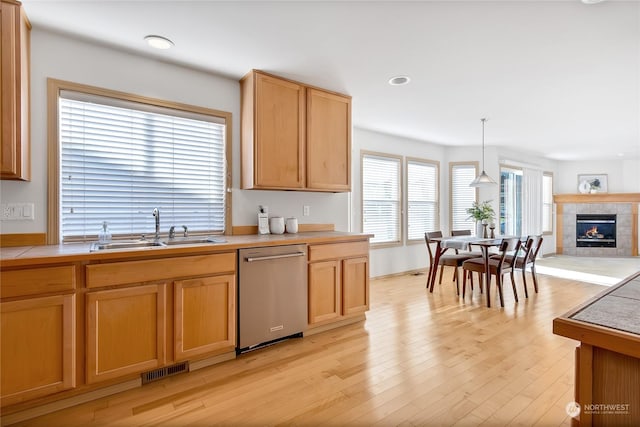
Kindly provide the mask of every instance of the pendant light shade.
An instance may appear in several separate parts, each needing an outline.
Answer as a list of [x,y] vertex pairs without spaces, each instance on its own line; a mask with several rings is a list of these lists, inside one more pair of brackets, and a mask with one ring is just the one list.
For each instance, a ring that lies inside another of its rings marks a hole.
[[481,174],[476,177],[470,184],[471,187],[481,187],[493,185],[498,184],[491,177],[486,174],[484,167],[484,150],[485,152],[484,143],[484,129],[485,123],[487,119],[485,118],[481,118],[482,126],[482,170]]

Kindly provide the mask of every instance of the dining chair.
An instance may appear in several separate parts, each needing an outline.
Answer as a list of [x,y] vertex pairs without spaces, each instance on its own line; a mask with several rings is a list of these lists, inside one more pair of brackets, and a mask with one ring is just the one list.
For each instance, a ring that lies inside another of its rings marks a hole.
[[523,255],[517,257],[514,266],[514,268],[522,271],[522,275],[525,293],[525,295],[528,299],[528,292],[526,278],[526,269],[530,268],[534,284],[535,293],[538,293],[538,285],[535,268],[535,263],[540,249],[542,245],[543,239],[542,235],[533,235],[527,237],[526,247]]
[[456,286],[457,295],[460,295],[459,286],[460,280],[458,267],[461,267],[464,261],[471,259],[478,256],[477,254],[472,254],[468,253],[464,254],[443,254],[441,255],[437,266],[434,265],[435,256],[431,247],[431,244],[438,243],[431,240],[431,239],[444,237],[441,231],[437,231],[433,232],[425,232],[425,241],[428,252],[430,269],[436,268],[440,268],[439,283],[440,285],[442,282],[443,271],[445,266],[449,266],[454,267],[454,272],[453,281],[455,282]]
[[[504,307],[503,288],[503,275],[509,272],[515,300],[518,303],[518,299],[514,276],[514,267],[517,256],[515,256],[520,248],[521,242],[519,238],[502,239],[499,249],[499,258],[494,257],[488,259],[490,275],[489,280],[492,276],[496,276],[496,280],[501,306]],[[485,273],[485,261],[481,258],[475,258],[464,261],[462,265],[463,271],[472,271]],[[463,276],[463,292],[462,296],[464,300],[466,292],[466,273]],[[486,284],[486,291],[490,292],[491,279]],[[508,255],[512,255],[509,262],[507,259]]]
[[[470,236],[473,234],[469,228],[465,230],[451,230],[451,237],[460,236]],[[480,289],[480,293],[484,292],[483,291],[483,277],[482,273],[478,272],[478,276]],[[470,286],[472,291],[474,289],[473,272],[469,271],[468,273],[470,281]],[[475,256],[481,256],[481,252],[475,252],[470,248],[469,251],[463,253],[468,254],[472,254]],[[459,252],[456,248],[456,253],[460,253]]]
[[[526,269],[530,268],[534,284],[534,289],[537,294],[538,292],[538,284],[535,269],[535,262],[543,241],[542,235],[529,235],[523,245],[521,245],[520,255],[517,256],[514,266],[515,269],[522,271],[523,284],[526,298],[528,298],[528,290],[526,278]],[[508,255],[504,258],[506,262],[511,262],[512,255]],[[499,255],[493,255],[494,258]]]

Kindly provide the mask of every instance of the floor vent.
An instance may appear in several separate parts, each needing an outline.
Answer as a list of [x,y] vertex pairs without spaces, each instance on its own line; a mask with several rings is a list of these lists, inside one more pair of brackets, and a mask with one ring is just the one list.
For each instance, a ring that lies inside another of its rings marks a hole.
[[182,362],[166,367],[160,368],[150,371],[141,374],[142,380],[142,384],[146,384],[150,382],[156,381],[166,377],[182,373],[188,371],[188,362]]

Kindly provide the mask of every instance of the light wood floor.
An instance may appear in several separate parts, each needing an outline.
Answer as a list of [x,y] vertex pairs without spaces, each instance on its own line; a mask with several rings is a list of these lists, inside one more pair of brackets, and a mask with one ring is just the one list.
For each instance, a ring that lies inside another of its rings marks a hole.
[[571,423],[565,411],[566,404],[573,400],[573,358],[575,342],[552,334],[552,319],[606,288],[597,285],[540,275],[540,293],[525,301],[519,276],[520,303],[514,302],[510,286],[505,287],[505,308],[487,308],[477,291],[464,302],[456,296],[451,282],[436,286],[433,295],[424,289],[425,275],[371,280],[371,309],[365,322],[287,342],[249,353],[229,362],[171,378],[25,422],[20,425],[49,426],[161,426],[266,425],[339,426],[515,425],[567,426]]

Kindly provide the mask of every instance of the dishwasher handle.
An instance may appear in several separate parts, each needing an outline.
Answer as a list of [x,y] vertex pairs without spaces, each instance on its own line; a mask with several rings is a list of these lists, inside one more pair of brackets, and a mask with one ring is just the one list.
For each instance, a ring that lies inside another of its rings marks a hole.
[[264,256],[252,257],[247,257],[244,259],[248,262],[254,262],[259,261],[279,259],[304,256],[305,252],[298,251],[298,252],[284,254]]

